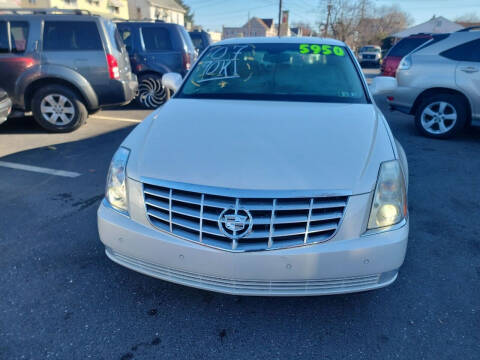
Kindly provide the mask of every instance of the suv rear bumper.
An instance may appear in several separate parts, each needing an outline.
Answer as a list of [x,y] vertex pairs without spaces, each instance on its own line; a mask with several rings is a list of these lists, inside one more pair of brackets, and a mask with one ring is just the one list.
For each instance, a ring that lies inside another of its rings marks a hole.
[[135,97],[137,93],[138,89],[138,83],[136,75],[132,74],[132,80],[111,80],[103,96],[99,99],[100,107],[115,105],[124,105],[130,103]]

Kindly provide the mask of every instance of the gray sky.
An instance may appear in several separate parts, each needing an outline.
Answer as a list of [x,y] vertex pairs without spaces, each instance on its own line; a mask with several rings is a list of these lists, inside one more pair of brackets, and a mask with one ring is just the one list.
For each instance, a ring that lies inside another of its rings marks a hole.
[[[195,14],[195,23],[202,25],[207,29],[214,30],[221,30],[222,26],[241,26],[247,21],[249,11],[251,17],[255,16],[263,18],[278,18],[278,0],[184,0],[186,4],[190,6]],[[459,16],[475,13],[480,17],[480,0],[372,0],[378,5],[398,5],[412,16],[415,24],[427,21],[434,15],[443,16],[451,20]],[[322,11],[319,0],[283,0],[285,10],[290,10],[290,23],[300,21],[315,24],[319,19]]]

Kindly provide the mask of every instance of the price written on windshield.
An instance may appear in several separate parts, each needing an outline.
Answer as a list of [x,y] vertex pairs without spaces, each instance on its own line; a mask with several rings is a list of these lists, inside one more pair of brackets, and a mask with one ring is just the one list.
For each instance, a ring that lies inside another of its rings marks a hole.
[[299,48],[300,53],[304,54],[308,54],[310,53],[315,54],[332,55],[341,56],[345,56],[345,52],[343,48],[339,46],[324,45],[318,44],[301,44],[300,43]]

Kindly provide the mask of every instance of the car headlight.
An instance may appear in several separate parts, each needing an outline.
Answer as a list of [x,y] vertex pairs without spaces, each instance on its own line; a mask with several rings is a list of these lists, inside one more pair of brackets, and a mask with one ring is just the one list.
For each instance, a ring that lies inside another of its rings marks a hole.
[[107,177],[106,192],[105,198],[113,208],[123,213],[128,213],[127,193],[126,182],[126,168],[130,152],[130,150],[121,146],[113,156]]
[[408,55],[403,58],[402,59],[398,67],[398,70],[406,70],[410,69],[410,68],[412,64],[412,59],[410,55]]
[[368,230],[377,229],[382,230],[398,223],[405,219],[407,215],[407,203],[405,182],[400,164],[397,160],[382,162],[380,168],[375,191],[371,208],[368,226]]

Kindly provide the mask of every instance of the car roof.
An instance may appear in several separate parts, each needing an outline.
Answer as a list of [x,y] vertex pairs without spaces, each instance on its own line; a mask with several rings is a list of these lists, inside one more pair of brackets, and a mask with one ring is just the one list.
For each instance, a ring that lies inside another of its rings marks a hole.
[[244,37],[242,38],[232,38],[223,40],[216,43],[214,45],[244,44],[247,43],[267,43],[290,44],[300,44],[304,43],[315,44],[322,44],[336,46],[346,46],[345,43],[338,40],[328,38],[312,37]]

